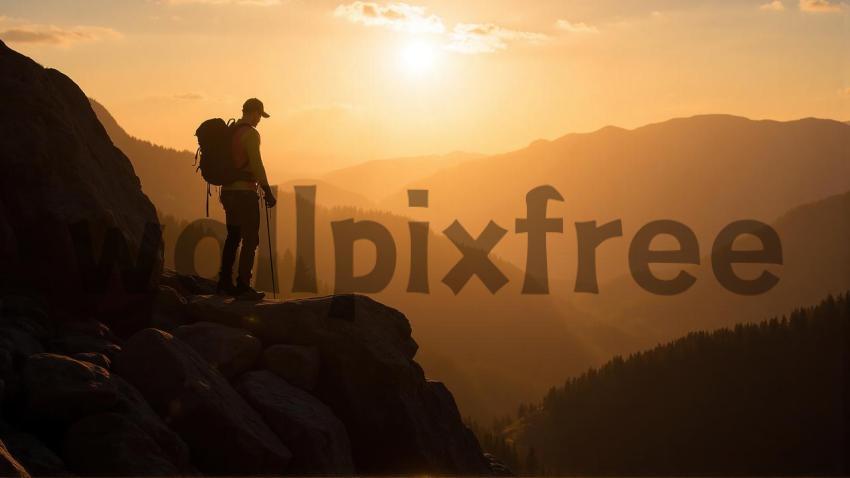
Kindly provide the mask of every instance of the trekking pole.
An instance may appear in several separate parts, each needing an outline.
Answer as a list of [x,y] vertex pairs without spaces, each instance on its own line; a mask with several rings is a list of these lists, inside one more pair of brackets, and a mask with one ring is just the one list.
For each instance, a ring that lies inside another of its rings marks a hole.
[[267,234],[269,247],[270,263],[273,298],[277,299],[276,298],[276,288],[274,266],[274,257],[270,232],[270,218],[268,205],[264,200],[265,212],[267,224]]

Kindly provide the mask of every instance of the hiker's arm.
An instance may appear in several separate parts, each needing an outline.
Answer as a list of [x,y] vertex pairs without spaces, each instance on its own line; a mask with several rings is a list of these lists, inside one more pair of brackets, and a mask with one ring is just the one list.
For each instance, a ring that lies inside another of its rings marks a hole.
[[253,176],[255,180],[259,183],[264,192],[271,197],[271,191],[260,153],[260,137],[258,132],[252,130],[243,136],[243,142],[248,160],[247,169]]

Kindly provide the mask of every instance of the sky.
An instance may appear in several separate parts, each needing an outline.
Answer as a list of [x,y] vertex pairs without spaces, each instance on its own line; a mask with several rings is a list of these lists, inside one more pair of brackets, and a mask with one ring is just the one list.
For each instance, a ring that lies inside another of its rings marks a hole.
[[265,163],[280,176],[308,175],[370,159],[467,151],[490,154],[519,149],[539,138],[553,139],[571,132],[591,131],[609,125],[631,128],[672,118],[707,113],[729,113],[756,119],[788,120],[812,116],[850,121],[850,3],[845,0],[561,0],[519,1],[493,0],[388,2],[279,0],[0,0],[0,38],[13,48],[72,77],[88,95],[103,103],[130,134],[165,146],[195,150],[194,130],[206,117],[238,117],[242,102],[249,97],[261,98],[272,117],[260,123]]

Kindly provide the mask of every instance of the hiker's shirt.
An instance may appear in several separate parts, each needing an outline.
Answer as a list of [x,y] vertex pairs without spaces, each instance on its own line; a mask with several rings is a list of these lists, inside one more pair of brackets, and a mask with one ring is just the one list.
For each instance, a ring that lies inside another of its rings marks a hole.
[[222,191],[251,191],[257,193],[260,186],[269,185],[260,152],[260,134],[253,126],[241,122],[237,123],[241,126],[235,131],[233,142],[233,158],[238,168],[243,171],[249,172],[254,179],[252,180],[238,180],[230,184],[222,186]]

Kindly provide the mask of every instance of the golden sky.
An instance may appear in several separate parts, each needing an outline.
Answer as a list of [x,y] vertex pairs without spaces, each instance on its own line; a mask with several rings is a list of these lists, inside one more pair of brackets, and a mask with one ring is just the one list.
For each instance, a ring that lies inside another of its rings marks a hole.
[[850,4],[842,0],[608,0],[516,1],[498,0],[389,2],[278,0],[157,0],[18,1],[0,0],[0,39],[39,62],[67,73],[91,96],[103,103],[131,134],[171,147],[194,149],[194,129],[205,117],[236,117],[245,98],[256,95],[273,116],[260,125],[265,159],[272,171],[289,175],[308,174],[367,159],[445,153],[458,150],[493,154],[519,148],[538,138],[554,138],[570,132],[593,130],[609,124],[628,127],[702,113],[726,113],[783,120],[812,116],[850,120]]

